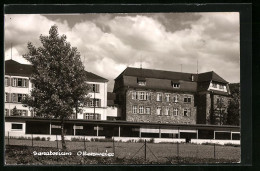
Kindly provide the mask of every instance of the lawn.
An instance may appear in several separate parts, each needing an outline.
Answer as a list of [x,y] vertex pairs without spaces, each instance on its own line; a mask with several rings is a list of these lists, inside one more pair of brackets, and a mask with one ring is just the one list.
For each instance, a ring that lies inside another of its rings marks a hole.
[[[240,147],[226,146],[215,145],[215,156],[214,153],[214,145],[201,145],[185,143],[184,144],[162,143],[158,144],[152,143],[147,143],[146,154],[146,162],[165,164],[188,163],[232,163],[236,163],[240,161]],[[33,141],[33,148],[31,140],[24,140],[10,139],[9,144],[6,149],[7,164],[11,164],[15,162],[12,156],[15,156],[17,159],[17,154],[26,154],[30,156],[35,158],[32,154],[33,150],[37,149],[45,151],[50,149],[54,151],[58,151],[57,146],[57,142],[53,141]],[[145,163],[144,158],[145,154],[144,143],[135,143],[131,142],[127,143],[119,142],[115,142],[115,157],[108,157],[113,158],[108,161],[100,161],[96,164],[101,164],[105,162],[120,164],[125,162],[129,164],[138,164],[136,162],[137,158],[140,162]],[[113,152],[113,142],[85,142],[87,152],[96,152],[100,153],[104,152],[111,153]],[[75,159],[79,157],[75,155],[79,151],[84,151],[84,142],[67,141],[67,151],[71,151],[73,154]],[[14,155],[13,155],[12,148],[16,148],[18,152]],[[70,165],[71,164],[79,164],[75,161],[71,161]],[[61,144],[62,143],[58,142],[58,147],[61,148]],[[66,156],[67,160],[71,160],[68,158],[72,156]],[[41,156],[42,159],[47,156]],[[47,157],[53,157],[52,155]],[[140,148],[143,146],[142,150]],[[94,161],[98,162],[96,159]]]

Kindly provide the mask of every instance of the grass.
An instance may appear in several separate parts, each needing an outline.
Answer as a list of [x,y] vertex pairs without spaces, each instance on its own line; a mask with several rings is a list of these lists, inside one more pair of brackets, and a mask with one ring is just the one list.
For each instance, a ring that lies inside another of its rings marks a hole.
[[[88,159],[93,163],[102,164],[107,162],[111,164],[120,164],[120,162],[130,164],[138,164],[138,160],[140,164],[147,164],[147,162],[154,163],[167,164],[186,163],[231,163],[240,161],[240,147],[228,146],[215,146],[215,160],[214,157],[214,146],[212,145],[181,144],[163,144],[147,143],[147,161],[144,161],[144,143],[122,142],[115,142],[115,157],[110,157],[106,158],[102,157]],[[32,140],[24,140],[12,139],[8,142],[11,144],[6,146],[6,161],[9,165],[17,161],[17,164],[21,163],[23,164],[27,162],[24,161],[28,156],[28,162],[32,164],[37,163],[37,157],[32,156],[32,150],[36,149],[41,150],[45,150],[52,149],[53,151],[57,151],[57,142],[53,141],[34,141],[33,143],[34,147],[32,147]],[[85,142],[87,152],[105,152],[112,153],[114,148],[113,147],[113,142]],[[76,154],[78,150],[79,151],[85,151],[84,142],[80,141],[66,141],[67,150],[72,152]],[[50,164],[55,163],[55,159],[58,156],[48,156],[48,158],[45,156],[41,156],[41,160],[44,160],[39,163],[46,162]],[[70,159],[71,156],[66,156],[65,159],[69,161],[64,164],[80,164],[75,161],[79,156],[75,156]],[[13,148],[18,150],[17,154],[13,155],[14,151]],[[58,147],[61,148],[61,141],[58,142]],[[177,152],[177,148],[179,145],[179,158]],[[137,154],[137,152],[142,146],[142,148]],[[18,154],[22,154],[20,159]],[[56,164],[61,164],[63,163],[56,162]],[[53,162],[49,161],[53,158]],[[33,159],[31,163],[29,159]],[[56,159],[59,161],[64,159]],[[88,161],[84,161],[85,164]],[[14,160],[12,159],[17,158]]]

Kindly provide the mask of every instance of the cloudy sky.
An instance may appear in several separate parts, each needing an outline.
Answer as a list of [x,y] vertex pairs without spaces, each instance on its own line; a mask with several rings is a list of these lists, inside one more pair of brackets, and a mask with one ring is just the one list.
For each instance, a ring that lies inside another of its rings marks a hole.
[[11,43],[12,45],[12,59],[22,63],[29,63],[21,56],[27,52],[27,43],[31,42],[36,46],[41,46],[39,39],[40,34],[47,35],[50,28],[54,24],[58,26],[60,34],[65,34],[71,45],[78,48],[85,66],[85,69],[103,77],[109,79],[108,91],[112,91],[115,78],[127,67],[140,67],[141,60],[143,68],[176,71],[180,72],[182,67],[182,72],[197,73],[197,59],[199,64],[199,73],[213,70],[218,74],[231,83],[240,82],[240,53],[239,30],[239,13],[221,12],[219,13],[148,13],[144,14],[140,13],[132,14],[87,14],[53,15],[35,15],[33,14],[5,15],[5,60],[11,59]]

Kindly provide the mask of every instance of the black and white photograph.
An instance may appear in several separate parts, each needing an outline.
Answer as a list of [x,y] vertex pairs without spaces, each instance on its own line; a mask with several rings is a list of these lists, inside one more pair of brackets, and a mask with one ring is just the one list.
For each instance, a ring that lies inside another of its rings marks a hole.
[[161,165],[204,164],[241,164],[241,116],[240,83],[240,12],[157,12],[141,13],[94,13],[32,14],[4,14],[4,57],[5,75],[4,88],[5,92],[4,119],[4,135],[5,165]]

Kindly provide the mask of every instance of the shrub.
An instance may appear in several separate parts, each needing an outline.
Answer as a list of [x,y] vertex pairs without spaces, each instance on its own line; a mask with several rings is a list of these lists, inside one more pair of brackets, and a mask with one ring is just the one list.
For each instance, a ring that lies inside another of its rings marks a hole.
[[38,141],[42,139],[40,137],[36,137],[35,136],[34,140]]
[[46,141],[46,138],[44,137],[41,138],[42,141]]
[[47,141],[50,141],[50,137],[47,137]]
[[152,138],[147,142],[150,143],[154,143],[154,138]]

